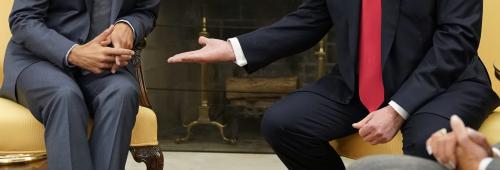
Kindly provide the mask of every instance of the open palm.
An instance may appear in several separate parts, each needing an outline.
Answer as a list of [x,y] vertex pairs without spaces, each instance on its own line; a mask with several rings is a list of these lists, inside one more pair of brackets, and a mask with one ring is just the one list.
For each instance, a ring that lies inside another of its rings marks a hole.
[[169,63],[177,63],[190,62],[203,63],[224,62],[230,62],[235,61],[235,57],[234,52],[230,43],[229,42],[217,39],[211,39],[204,37],[199,37],[199,44],[205,47],[198,50],[181,53],[169,58],[167,61]]

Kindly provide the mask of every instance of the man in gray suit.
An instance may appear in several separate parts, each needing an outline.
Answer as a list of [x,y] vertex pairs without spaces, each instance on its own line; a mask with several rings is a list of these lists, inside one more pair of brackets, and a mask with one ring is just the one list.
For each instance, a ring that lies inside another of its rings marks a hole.
[[447,134],[446,130],[441,130],[432,135],[427,142],[427,147],[428,153],[434,156],[439,163],[432,161],[420,158],[408,156],[391,156],[387,155],[367,157],[353,163],[348,169],[351,170],[376,170],[380,169],[391,170],[445,170],[449,169],[470,170],[500,170],[500,143],[493,147],[490,146],[484,136],[474,130],[465,127],[462,120],[456,116],[451,117],[451,127],[453,131]]
[[[132,130],[138,108],[138,86],[134,78],[132,65],[128,63],[134,54],[131,48],[153,30],[159,7],[159,0],[16,0],[9,18],[12,38],[7,47],[5,61],[5,79],[0,94],[27,107],[32,113],[45,127],[45,143],[48,154],[49,169],[65,170],[76,169],[88,170],[95,169],[124,169]],[[86,129],[90,116],[93,120],[93,129],[88,140]]]

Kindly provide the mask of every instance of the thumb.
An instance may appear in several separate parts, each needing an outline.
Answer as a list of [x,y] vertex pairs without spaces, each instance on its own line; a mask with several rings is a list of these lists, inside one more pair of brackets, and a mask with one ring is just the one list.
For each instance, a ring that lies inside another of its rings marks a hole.
[[111,38],[109,37],[107,38],[103,41],[100,42],[101,47],[102,46],[106,46],[105,47],[110,45],[111,43]]
[[467,146],[466,145],[471,142],[470,141],[468,134],[468,131],[464,124],[464,123],[458,116],[454,115],[453,114],[450,121],[451,127],[456,136],[457,140],[457,142],[461,145]]
[[99,35],[92,40],[91,43],[97,43],[101,44],[101,42],[106,42],[106,41],[109,37],[113,31],[114,30],[114,26],[112,25],[109,27]]
[[205,46],[208,42],[209,39],[203,36],[200,36],[198,41],[200,45]]
[[360,121],[356,123],[352,124],[353,127],[357,129],[361,129],[370,119],[371,121],[372,115],[373,114],[370,114],[368,115],[363,119]]

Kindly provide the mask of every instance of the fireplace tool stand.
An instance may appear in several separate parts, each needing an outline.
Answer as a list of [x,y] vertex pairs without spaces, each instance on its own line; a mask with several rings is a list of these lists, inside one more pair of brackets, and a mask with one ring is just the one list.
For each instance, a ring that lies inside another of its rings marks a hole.
[[[194,126],[204,125],[208,125],[217,127],[224,142],[231,144],[236,144],[236,139],[229,138],[225,136],[224,129],[226,126],[219,122],[211,120],[209,116],[210,111],[210,107],[208,103],[208,94],[207,90],[208,82],[208,69],[207,64],[203,63],[201,65],[201,104],[198,108],[198,119],[195,121],[193,121],[186,125],[186,124],[182,125],[188,130],[186,136],[181,138],[177,138],[175,142],[179,144],[189,141],[192,133],[191,131]],[[207,31],[207,21],[206,17],[203,17],[202,22],[202,31],[198,34],[201,36],[207,37],[210,35]]]
[[326,71],[326,59],[327,53],[326,46],[328,39],[328,33],[319,43],[319,47],[315,54],[317,58],[317,66],[318,64],[317,71],[317,79],[319,79],[323,77],[325,75]]

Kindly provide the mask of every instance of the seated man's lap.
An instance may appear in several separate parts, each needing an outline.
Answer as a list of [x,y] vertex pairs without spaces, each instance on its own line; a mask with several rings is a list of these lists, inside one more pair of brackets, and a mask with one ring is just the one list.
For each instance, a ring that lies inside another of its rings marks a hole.
[[276,138],[286,138],[287,134],[294,133],[299,134],[311,140],[328,142],[333,139],[349,135],[357,131],[352,126],[352,124],[366,117],[367,111],[360,106],[359,102],[353,102],[350,104],[340,104],[334,101],[312,92],[307,92],[301,91],[299,92],[295,92],[284,98],[276,103],[264,113],[264,117],[262,123],[262,129],[264,136]]
[[47,61],[42,61],[33,64],[25,69],[19,76],[16,83],[16,91],[19,103],[29,108],[36,118],[42,122],[46,118],[42,118],[49,115],[41,115],[44,108],[51,103],[56,102],[56,100],[66,99],[70,98],[72,103],[86,104],[84,102],[83,95],[78,86],[72,77],[72,75],[63,71]]
[[[117,74],[105,73],[99,75],[91,74],[84,75],[79,71],[69,71],[63,70],[46,61],[41,61],[28,67],[20,74],[16,84],[16,91],[19,103],[29,108],[36,118],[43,122],[44,117],[49,115],[42,115],[41,111],[50,103],[59,98],[66,98],[71,101],[73,109],[82,108],[76,110],[82,111],[86,114],[95,110],[95,108],[83,108],[87,107],[87,103],[92,103],[95,98],[100,97],[109,99],[116,98],[125,98],[125,100],[130,100],[133,104],[137,103],[138,91],[138,85],[133,74],[124,69],[120,69]],[[93,107],[92,104],[88,106]]]

